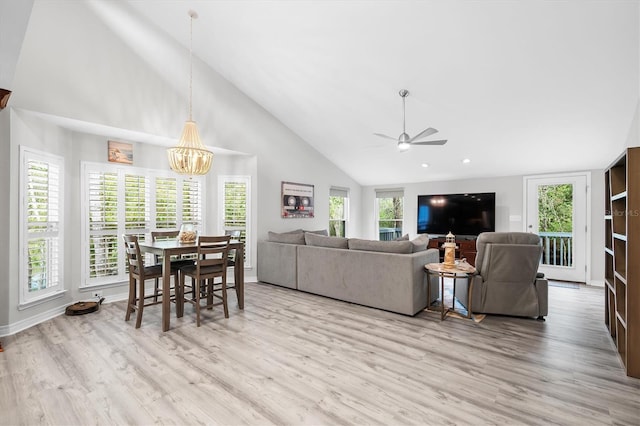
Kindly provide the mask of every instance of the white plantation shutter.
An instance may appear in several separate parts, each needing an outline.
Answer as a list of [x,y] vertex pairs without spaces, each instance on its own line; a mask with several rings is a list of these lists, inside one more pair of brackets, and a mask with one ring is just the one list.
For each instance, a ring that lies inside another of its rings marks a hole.
[[191,223],[197,226],[195,228],[202,230],[202,185],[200,181],[183,179],[181,199],[182,201],[182,223]]
[[62,158],[21,147],[21,219],[23,223],[20,242],[21,254],[20,303],[23,304],[63,290],[62,279],[62,266],[63,262],[62,249],[62,205],[63,169],[64,163]]
[[241,230],[241,236],[246,229],[246,217],[247,213],[246,208],[247,182],[227,181],[224,184],[224,230]]
[[118,259],[118,173],[95,171],[90,173],[85,178],[89,187],[87,193],[89,215],[88,220],[89,234],[89,243],[87,248],[89,260],[89,278],[97,278],[119,275]]
[[[220,185],[219,192],[219,196],[222,201],[221,205],[220,214],[222,221],[222,229],[225,233],[240,232],[239,240],[246,244],[249,240],[250,192],[250,177],[244,176],[221,176],[219,179]],[[250,266],[249,250],[245,250],[245,268]]]
[[164,177],[157,177],[155,181],[156,188],[155,189],[156,198],[155,205],[155,228],[162,229],[178,229],[177,214],[177,183],[176,178]]
[[[127,280],[126,260],[122,238],[122,234],[133,234],[142,239],[153,229],[178,229],[183,222],[194,223],[200,230],[204,229],[202,208],[204,195],[203,180],[198,178],[186,179],[169,172],[141,169],[127,166],[104,164],[82,163],[83,187],[83,228],[88,244],[84,247],[83,266],[83,287]],[[153,262],[153,256],[147,255],[147,262]]]
[[132,233],[137,232],[144,234],[149,227],[149,187],[147,178],[144,176],[126,174],[124,179],[125,183],[125,190],[124,194],[125,202],[125,229],[126,233]]

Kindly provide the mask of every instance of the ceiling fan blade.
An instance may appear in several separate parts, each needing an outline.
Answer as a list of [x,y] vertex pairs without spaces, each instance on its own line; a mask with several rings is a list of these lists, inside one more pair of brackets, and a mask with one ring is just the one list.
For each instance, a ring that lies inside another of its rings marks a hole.
[[378,133],[374,133],[374,135],[384,138],[396,141],[398,140],[397,138],[382,134]]
[[420,138],[429,136],[438,132],[438,130],[433,128],[429,127],[416,135],[409,140],[409,142]]
[[425,141],[415,142],[411,142],[411,145],[443,145],[447,143],[447,140],[436,140],[432,141]]

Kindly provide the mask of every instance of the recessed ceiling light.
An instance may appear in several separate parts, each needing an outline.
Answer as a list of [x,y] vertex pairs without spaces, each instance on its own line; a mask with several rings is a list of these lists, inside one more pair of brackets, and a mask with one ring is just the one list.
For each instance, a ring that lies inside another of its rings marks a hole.
[[471,162],[471,160],[467,158],[463,159],[462,162],[463,164],[467,164]]
[[423,163],[422,162],[421,167],[426,168],[430,167],[429,166],[429,164],[427,163]]

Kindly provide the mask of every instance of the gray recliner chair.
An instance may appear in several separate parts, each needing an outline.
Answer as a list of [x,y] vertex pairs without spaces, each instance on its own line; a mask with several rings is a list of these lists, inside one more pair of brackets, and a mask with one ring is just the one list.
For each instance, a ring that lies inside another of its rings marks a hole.
[[[539,235],[520,232],[487,232],[479,235],[476,244],[477,252],[475,264],[478,273],[472,279],[473,285],[471,295],[471,310],[475,313],[498,314],[528,317],[536,317],[542,320],[548,313],[548,283],[538,271],[542,252]],[[466,306],[466,289],[460,289],[455,296]]]

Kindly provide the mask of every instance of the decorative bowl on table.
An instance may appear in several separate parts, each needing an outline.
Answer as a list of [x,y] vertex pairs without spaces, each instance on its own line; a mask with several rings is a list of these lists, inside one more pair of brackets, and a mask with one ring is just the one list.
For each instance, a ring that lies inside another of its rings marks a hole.
[[197,238],[197,230],[193,224],[182,224],[178,236],[178,241],[181,243],[194,243]]

